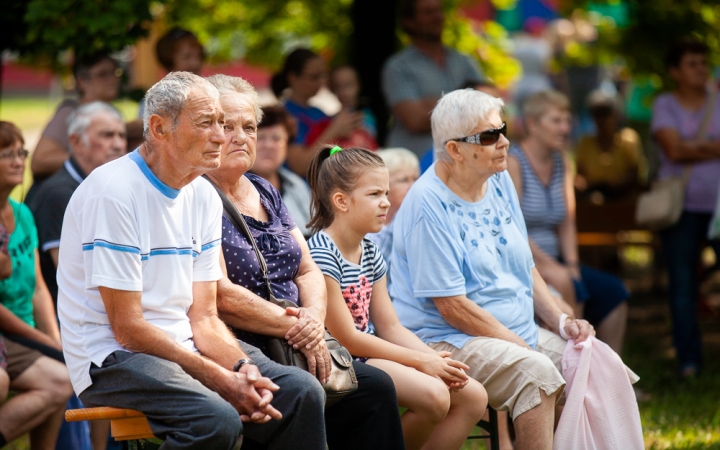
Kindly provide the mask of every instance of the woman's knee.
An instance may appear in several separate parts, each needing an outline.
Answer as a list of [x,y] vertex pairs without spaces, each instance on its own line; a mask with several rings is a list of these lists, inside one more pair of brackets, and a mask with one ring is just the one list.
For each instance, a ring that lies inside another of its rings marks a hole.
[[35,389],[46,392],[48,397],[53,404],[64,405],[73,394],[73,388],[70,380],[68,371],[65,365],[53,359],[46,357],[40,357],[28,370],[28,374],[33,377],[32,383]]
[[9,382],[10,384],[9,376],[5,370],[0,369],[0,405],[4,402],[8,395],[9,391]]

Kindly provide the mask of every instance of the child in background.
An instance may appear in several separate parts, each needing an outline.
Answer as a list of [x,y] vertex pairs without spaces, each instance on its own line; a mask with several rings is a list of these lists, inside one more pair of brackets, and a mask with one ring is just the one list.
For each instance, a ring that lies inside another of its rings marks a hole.
[[[376,140],[377,136],[377,127],[375,118],[370,109],[361,105],[361,101],[359,95],[361,87],[357,73],[351,66],[344,65],[332,69],[329,75],[329,89],[335,94],[342,106],[342,110],[350,112],[357,112],[362,114],[362,123],[360,127],[348,135],[337,141],[338,145],[346,147],[355,147],[368,148],[374,150],[378,148]],[[322,133],[323,129],[317,129],[313,133]]]
[[312,217],[309,225],[316,234],[309,240],[310,254],[325,276],[328,298],[326,324],[329,330],[351,353],[365,362],[386,371],[393,378],[400,406],[408,408],[402,417],[403,431],[407,449],[459,449],[487,408],[487,395],[483,386],[465,374],[467,365],[449,358],[448,352],[436,352],[400,324],[387,292],[386,269],[383,257],[376,245],[366,238],[366,234],[381,231],[391,205],[388,200],[389,176],[381,158],[368,150],[356,148],[325,147],[314,156],[308,172],[308,180],[312,193]]

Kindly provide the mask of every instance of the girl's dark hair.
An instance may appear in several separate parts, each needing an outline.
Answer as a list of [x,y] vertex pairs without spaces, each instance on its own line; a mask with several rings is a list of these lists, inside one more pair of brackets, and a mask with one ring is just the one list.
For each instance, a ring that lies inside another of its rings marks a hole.
[[310,186],[312,199],[311,204],[311,219],[307,226],[315,233],[331,225],[334,219],[331,196],[337,190],[349,193],[356,187],[357,180],[364,171],[385,167],[382,158],[375,153],[365,149],[353,147],[344,149],[331,155],[332,146],[328,145],[324,147],[315,155],[310,164],[307,175],[307,180]]
[[289,87],[287,75],[291,73],[297,76],[303,73],[306,63],[310,60],[320,56],[307,48],[299,48],[287,55],[281,71],[273,75],[271,79],[271,88],[276,97],[280,98],[284,90]]
[[283,106],[279,105],[261,107],[263,114],[263,119],[258,125],[258,129],[275,126],[276,125],[281,125],[285,128],[288,135],[288,142],[289,144],[294,142],[296,134],[296,122]]

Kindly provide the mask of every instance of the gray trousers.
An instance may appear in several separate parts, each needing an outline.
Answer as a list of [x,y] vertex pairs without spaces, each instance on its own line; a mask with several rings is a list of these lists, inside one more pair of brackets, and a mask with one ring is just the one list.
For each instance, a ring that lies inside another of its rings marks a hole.
[[270,378],[281,388],[274,395],[272,405],[284,415],[281,420],[272,420],[265,424],[241,423],[238,412],[215,392],[209,389],[183,371],[179,364],[146,354],[117,351],[109,355],[100,368],[93,364],[90,371],[93,384],[78,396],[87,407],[104,406],[135,409],[146,415],[154,435],[165,440],[160,449],[232,449],[241,434],[272,449],[293,449],[326,450],[326,435],[323,417],[325,397],[324,390],[316,379],[301,369],[279,365],[270,360],[254,347],[241,343],[243,349],[257,365],[262,375]]

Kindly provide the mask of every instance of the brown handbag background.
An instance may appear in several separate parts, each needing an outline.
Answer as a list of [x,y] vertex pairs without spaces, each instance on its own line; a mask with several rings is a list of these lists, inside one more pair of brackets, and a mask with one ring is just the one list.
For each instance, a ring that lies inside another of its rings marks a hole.
[[[326,407],[331,406],[336,403],[344,396],[358,389],[358,381],[352,363],[352,357],[348,350],[339,343],[326,329],[324,337],[332,362],[332,368],[328,382],[322,385],[326,393]],[[235,206],[225,194],[206,177],[215,188],[223,202],[224,211],[229,219],[251,244],[257,256],[268,294],[268,301],[283,308],[290,307],[296,308],[299,306],[288,300],[275,298],[269,281],[267,264],[255,241],[245,220]],[[288,366],[295,366],[307,371],[308,365],[305,355],[300,351],[293,348],[285,339],[268,336],[267,343],[268,357],[277,363]]]

